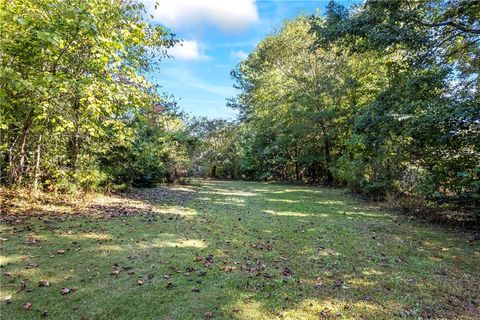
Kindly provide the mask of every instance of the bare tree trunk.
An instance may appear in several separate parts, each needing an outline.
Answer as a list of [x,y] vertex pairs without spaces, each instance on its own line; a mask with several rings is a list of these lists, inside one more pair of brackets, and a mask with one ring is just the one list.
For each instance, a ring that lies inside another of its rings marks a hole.
[[34,171],[34,181],[33,186],[34,184],[34,189],[38,189],[38,182],[40,174],[40,168],[41,150],[42,134],[40,134],[38,141],[37,149],[35,166]]
[[333,176],[330,169],[331,161],[331,149],[330,140],[324,121],[321,121],[321,125],[323,136],[325,160],[326,164],[326,181],[329,183],[333,182]]
[[79,128],[80,124],[79,115],[79,98],[75,96],[74,109],[74,130],[71,137],[70,142],[70,167],[74,174],[76,172],[77,166],[78,153],[79,145]]
[[31,110],[28,115],[23,127],[20,141],[21,139],[19,150],[19,158],[18,165],[15,169],[15,165],[12,169],[15,170],[13,177],[16,184],[21,184],[24,173],[24,168],[26,155],[26,151],[25,151],[28,134],[30,130],[34,109]]
[[[18,139],[18,135],[12,142],[12,137],[8,136],[6,137],[7,144],[10,143],[7,154],[7,165],[6,170],[7,180],[11,185],[14,181],[13,173],[15,171],[13,170],[15,158],[14,153],[13,151]],[[12,131],[13,131],[13,127],[8,128]]]
[[211,178],[216,178],[216,175],[217,165],[213,165],[211,169]]
[[294,166],[295,164],[295,176],[296,182],[299,182],[300,180],[300,172],[298,160],[298,144],[296,144],[294,149],[295,153]]
[[236,176],[236,162],[234,159],[232,164],[231,179],[234,180],[235,180]]

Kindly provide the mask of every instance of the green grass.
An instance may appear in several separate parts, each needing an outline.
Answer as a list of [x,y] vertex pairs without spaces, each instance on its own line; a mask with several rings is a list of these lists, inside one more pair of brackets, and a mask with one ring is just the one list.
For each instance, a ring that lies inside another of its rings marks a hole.
[[[1,319],[39,319],[45,311],[51,319],[273,319],[317,319],[321,318],[356,319],[434,318],[479,319],[480,301],[480,247],[479,243],[388,213],[350,196],[338,189],[241,182],[201,182],[185,191],[159,192],[155,190],[140,190],[125,196],[124,202],[111,202],[96,208],[114,217],[70,216],[64,221],[58,221],[52,216],[2,226],[1,271],[1,297],[11,296],[11,303],[1,305]],[[61,288],[76,288],[75,292],[64,295],[60,293]],[[125,206],[135,206],[130,215],[122,215]],[[49,280],[50,287],[38,287],[39,280]],[[21,306],[31,302],[31,310],[25,311]],[[26,269],[28,263],[38,264],[38,268]],[[28,244],[29,235],[39,243]],[[206,263],[208,255],[213,256],[213,264]],[[20,291],[22,278],[27,287]],[[111,275],[113,270],[119,270],[119,275]],[[57,254],[56,250],[65,250],[65,254]]]

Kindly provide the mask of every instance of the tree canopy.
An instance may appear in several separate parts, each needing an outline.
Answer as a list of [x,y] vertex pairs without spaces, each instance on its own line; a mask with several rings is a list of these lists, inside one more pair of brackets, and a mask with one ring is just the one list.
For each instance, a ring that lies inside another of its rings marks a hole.
[[479,4],[473,1],[395,1],[368,1],[349,10],[332,1],[323,15],[303,16],[286,22],[280,30],[266,37],[231,75],[242,92],[229,104],[240,111],[240,128],[244,134],[246,163],[251,163],[244,173],[252,179],[280,180],[335,183],[348,186],[354,190],[377,197],[390,193],[397,193],[439,202],[455,203],[472,208],[476,207],[480,190],[480,110],[478,66],[480,47]]
[[[118,180],[125,174],[131,176],[125,181],[138,180],[137,175],[154,175],[160,171],[164,176],[175,164],[166,163],[177,156],[169,153],[173,144],[186,139],[180,137],[185,128],[173,110],[161,114],[152,111],[152,104],[166,100],[157,91],[157,87],[145,78],[146,72],[158,66],[158,62],[168,54],[166,50],[177,42],[172,33],[162,27],[147,23],[144,18],[145,12],[143,4],[135,1],[53,1],[3,1],[1,14],[2,41],[0,98],[2,111],[0,120],[1,136],[1,179],[6,184],[40,184],[54,188],[80,185],[88,188]],[[105,167],[121,149],[128,161],[115,164],[116,168]]]

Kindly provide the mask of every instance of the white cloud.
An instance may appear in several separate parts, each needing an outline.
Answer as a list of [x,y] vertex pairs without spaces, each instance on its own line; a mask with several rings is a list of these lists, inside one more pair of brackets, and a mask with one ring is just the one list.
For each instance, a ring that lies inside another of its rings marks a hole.
[[[194,27],[205,24],[214,25],[219,27],[226,32],[236,33],[242,31],[250,25],[259,21],[257,6],[255,0],[144,0],[148,13],[152,15],[154,20],[173,28],[180,28],[186,25],[190,27]],[[159,5],[156,10],[155,7],[157,1]]]
[[243,60],[247,58],[249,54],[242,50],[237,50],[239,51],[231,51],[231,53],[230,54],[233,59]]
[[202,53],[201,47],[197,41],[193,40],[184,40],[177,44],[172,48],[168,49],[168,54],[180,60],[197,60],[195,61],[204,60],[209,60],[210,58]]

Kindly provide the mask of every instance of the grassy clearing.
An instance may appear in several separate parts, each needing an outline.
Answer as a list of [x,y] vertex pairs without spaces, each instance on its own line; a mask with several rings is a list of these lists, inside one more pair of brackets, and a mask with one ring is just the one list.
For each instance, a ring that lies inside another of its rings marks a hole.
[[[63,206],[60,216],[49,203],[50,213],[39,205],[29,209],[40,215],[35,219],[3,216],[1,255],[1,298],[11,296],[11,303],[1,302],[1,319],[38,319],[44,314],[53,319],[197,319],[205,318],[226,319],[308,319],[329,318],[352,319],[437,318],[474,319],[480,314],[480,244],[382,211],[345,194],[342,190],[310,187],[273,185],[243,182],[202,182],[197,185],[183,188],[138,190],[120,197],[91,197],[80,206]],[[49,287],[39,287],[38,282],[48,279]],[[61,294],[62,288],[72,289],[69,293]]]

